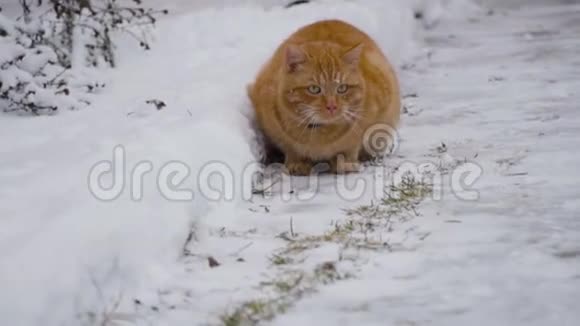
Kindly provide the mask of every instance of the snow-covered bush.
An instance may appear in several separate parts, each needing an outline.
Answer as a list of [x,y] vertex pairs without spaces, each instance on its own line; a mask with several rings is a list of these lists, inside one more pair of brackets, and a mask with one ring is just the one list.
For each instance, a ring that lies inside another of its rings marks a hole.
[[60,64],[55,50],[49,46],[38,43],[39,37],[35,36],[42,30],[32,29],[28,25],[15,22],[0,14],[0,76],[0,108],[5,112],[24,112],[34,114],[46,114],[53,113],[60,109],[75,109],[87,104],[89,99],[85,94],[100,88],[102,84],[95,82],[82,82],[75,79],[69,66],[64,66]]
[[143,49],[150,49],[145,28],[155,24],[157,17],[168,11],[141,8],[142,0],[20,0],[23,15],[15,20],[0,12],[0,111],[39,114],[53,113],[61,109],[77,109],[90,103],[90,94],[105,85],[87,76],[84,67],[115,66],[115,47],[112,36],[116,32],[123,32],[132,36]]

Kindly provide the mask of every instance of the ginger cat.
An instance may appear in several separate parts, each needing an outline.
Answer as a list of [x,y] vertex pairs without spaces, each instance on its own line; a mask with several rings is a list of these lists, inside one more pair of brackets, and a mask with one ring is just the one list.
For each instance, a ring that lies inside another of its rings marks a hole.
[[369,142],[378,141],[370,139],[366,131],[380,123],[387,128],[386,133],[395,129],[399,121],[401,104],[399,84],[392,66],[374,41],[366,34],[348,23],[337,20],[326,20],[304,26],[284,41],[275,52],[273,56],[262,68],[253,84],[248,86],[248,95],[255,110],[257,123],[267,140],[285,154],[285,166],[290,175],[310,175],[316,162],[329,162],[333,173],[349,173],[360,171],[360,161],[385,153],[383,149],[369,152]]

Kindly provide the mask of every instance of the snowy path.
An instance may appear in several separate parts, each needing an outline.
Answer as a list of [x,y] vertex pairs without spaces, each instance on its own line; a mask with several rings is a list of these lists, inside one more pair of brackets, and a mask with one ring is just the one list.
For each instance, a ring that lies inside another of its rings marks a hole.
[[[580,192],[579,185],[580,101],[580,6],[566,1],[510,1],[488,0],[493,13],[468,20],[448,19],[426,33],[427,43],[423,53],[407,64],[401,75],[408,112],[403,117],[400,149],[381,166],[370,166],[364,173],[346,178],[321,177],[316,189],[301,177],[284,181],[247,201],[238,200],[217,204],[200,201],[181,203],[164,200],[155,189],[153,176],[147,176],[143,201],[132,202],[127,192],[113,202],[99,202],[87,192],[86,173],[99,160],[110,159],[114,145],[125,145],[129,168],[142,160],[151,160],[156,170],[171,159],[188,163],[194,172],[209,160],[221,160],[238,173],[252,158],[248,143],[252,136],[242,114],[248,108],[243,86],[282,36],[302,24],[330,13],[358,24],[372,32],[386,49],[398,49],[411,34],[398,11],[381,11],[352,3],[293,12],[247,8],[187,12],[160,28],[159,34],[176,36],[158,39],[157,50],[125,63],[112,77],[113,86],[93,108],[56,117],[28,120],[10,117],[0,120],[1,153],[0,172],[0,315],[13,325],[78,325],[77,316],[91,326],[91,319],[105,317],[113,325],[236,325],[257,321],[280,325],[576,325],[580,320]],[[388,179],[402,163],[433,164],[442,176],[443,198],[413,194],[405,201],[379,203],[384,193],[375,176]],[[480,168],[483,173],[473,187],[480,194],[476,200],[460,200],[469,192],[451,193],[449,176],[463,167]],[[344,188],[356,180],[367,182],[363,194],[349,199]],[[157,112],[142,102],[150,98],[164,99],[168,109]],[[192,219],[196,219],[196,238],[181,250]],[[241,27],[234,31],[223,26],[224,21]],[[400,27],[397,37],[383,33]],[[360,208],[350,217],[344,210]]]
[[[255,199],[255,203],[239,211],[238,223],[222,228],[216,221],[212,236],[192,249],[193,256],[185,261],[189,270],[178,288],[189,288],[193,304],[181,313],[167,313],[166,325],[176,325],[190,318],[206,321],[226,313],[233,326],[240,318],[259,319],[271,309],[288,308],[278,302],[279,294],[269,292],[268,282],[272,280],[288,287],[295,286],[291,273],[314,270],[326,262],[336,264],[339,280],[343,274],[349,278],[328,286],[317,286],[316,294],[302,298],[300,291],[284,289],[297,298],[297,305],[274,320],[275,325],[575,325],[580,319],[576,304],[580,296],[580,198],[577,149],[580,144],[580,113],[575,100],[580,98],[580,64],[576,55],[580,49],[580,5],[534,6],[517,11],[495,4],[493,13],[469,21],[446,22],[428,33],[426,53],[402,74],[409,114],[405,115],[400,152],[386,164],[391,168],[402,162],[431,163],[452,168],[464,159],[481,167],[484,173],[475,185],[480,197],[475,201],[463,201],[449,192],[449,184],[444,183],[445,193],[441,200],[428,200],[420,206],[421,216],[403,223],[394,223],[393,230],[379,235],[396,248],[348,251],[342,241],[331,238],[286,256],[273,256],[289,245],[273,236],[297,232],[300,239],[326,234],[346,218],[341,209],[369,203],[372,195],[369,191],[356,202],[345,201],[336,195],[332,178],[323,178],[317,196],[306,203]],[[218,268],[200,267],[207,264],[207,254],[221,263]],[[371,183],[378,168],[369,168],[364,179]],[[287,182],[285,188],[308,194],[308,190],[292,188]]]
[[576,325],[580,320],[577,304],[580,294],[580,182],[578,149],[580,145],[580,62],[577,55],[580,50],[580,5],[551,5],[547,8],[524,6],[520,11],[496,9],[493,16],[480,18],[469,23],[448,23],[429,33],[429,59],[420,62],[402,76],[409,93],[416,93],[419,98],[407,100],[411,116],[406,115],[401,154],[411,161],[423,161],[429,150],[444,142],[453,158],[466,158],[482,166],[484,173],[477,185],[481,198],[474,202],[461,202],[451,196],[425,205],[420,226],[432,234],[417,251],[396,255],[381,255],[374,258],[359,280],[342,283],[324,291],[316,298],[307,300],[278,324],[299,324],[308,314],[330,325],[344,324],[385,325]]
[[580,5],[551,5],[546,8],[524,5],[520,11],[496,9],[493,16],[480,18],[470,23],[448,23],[429,33],[429,59],[422,61],[402,76],[408,93],[416,93],[419,98],[407,100],[411,116],[406,115],[401,153],[406,159],[422,162],[430,149],[444,141],[451,156],[479,163],[485,172],[477,184],[481,199],[474,202],[462,202],[451,196],[425,205],[419,227],[431,233],[422,246],[410,253],[375,256],[358,280],[341,283],[325,290],[315,298],[304,301],[298,308],[277,324],[296,325],[311,318],[332,325],[575,325],[580,321],[577,303],[580,295],[580,175],[577,170],[580,165],[580,113],[578,105],[580,85]]

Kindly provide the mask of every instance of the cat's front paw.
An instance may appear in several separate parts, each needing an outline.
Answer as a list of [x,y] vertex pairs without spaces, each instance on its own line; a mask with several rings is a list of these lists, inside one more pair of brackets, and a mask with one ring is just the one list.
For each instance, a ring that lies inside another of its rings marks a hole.
[[339,160],[332,166],[332,172],[336,174],[342,174],[357,173],[361,171],[361,164],[358,162],[346,162]]
[[298,176],[307,176],[312,174],[313,172],[313,167],[311,163],[307,162],[288,162],[284,164],[288,173],[288,174]]

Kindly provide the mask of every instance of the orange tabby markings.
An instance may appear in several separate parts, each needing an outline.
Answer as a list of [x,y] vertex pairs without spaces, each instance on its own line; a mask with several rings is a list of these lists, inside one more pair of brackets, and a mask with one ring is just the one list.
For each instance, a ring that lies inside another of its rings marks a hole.
[[285,154],[285,165],[289,173],[295,175],[309,175],[316,162],[329,162],[333,173],[349,173],[359,171],[361,160],[370,158],[378,153],[368,153],[365,149],[365,132],[378,124],[386,125],[394,130],[399,122],[401,102],[398,80],[388,60],[373,40],[366,34],[350,24],[336,20],[327,20],[308,25],[298,30],[281,44],[272,57],[262,68],[253,84],[248,87],[248,93],[254,108],[258,125],[271,144],[279,148]]

